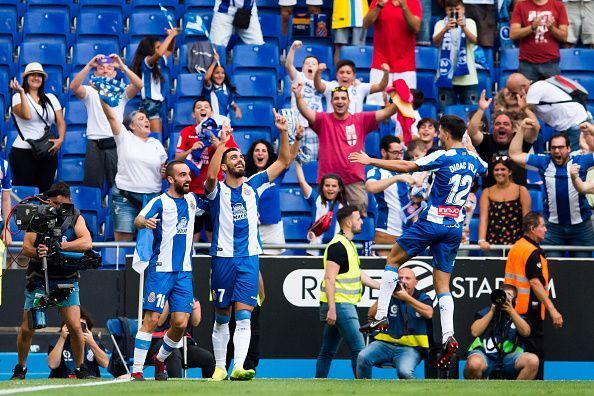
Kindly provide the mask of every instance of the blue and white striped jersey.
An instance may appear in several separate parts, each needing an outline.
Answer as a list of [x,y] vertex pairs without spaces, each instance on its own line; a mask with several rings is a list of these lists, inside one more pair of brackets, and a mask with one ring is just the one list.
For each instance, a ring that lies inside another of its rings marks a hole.
[[584,194],[579,194],[575,189],[571,180],[569,169],[574,164],[580,165],[580,178],[585,180],[588,169],[594,165],[594,154],[577,155],[570,158],[567,164],[561,166],[557,166],[550,155],[532,155],[528,155],[527,165],[537,170],[545,184],[545,197],[544,214],[548,221],[555,224],[566,225],[571,225],[578,224],[590,219],[591,215],[591,210]]
[[204,200],[197,198],[193,193],[187,194],[182,198],[172,198],[168,193],[164,193],[152,199],[139,213],[146,218],[155,218],[160,219],[155,230],[153,230],[153,245],[152,253],[149,263],[149,269],[158,272],[167,272],[188,271],[192,270],[191,262],[194,226],[195,216],[203,214],[207,204]]
[[[162,93],[162,89],[161,80],[153,78],[152,73],[154,66],[148,66],[146,57],[141,64],[141,70],[142,74],[141,78],[143,81],[143,87],[141,91],[141,95],[142,99],[150,99],[154,101],[161,102],[165,100]],[[167,57],[163,56],[157,62],[162,71],[167,65]]]
[[[377,214],[376,229],[385,233],[395,236],[400,236],[406,224],[403,220],[404,217],[402,212],[404,207],[410,203],[410,189],[408,183],[400,181],[391,185],[381,192],[374,194],[377,204]],[[367,181],[380,181],[397,175],[399,173],[374,167],[367,172]]]
[[258,231],[258,204],[260,196],[269,181],[267,172],[263,171],[255,174],[237,188],[231,188],[223,181],[219,181],[214,190],[207,195],[210,204],[210,208],[213,225],[213,232],[210,255],[220,257],[246,257],[262,254],[261,242]]
[[234,15],[238,8],[245,8],[250,9],[256,6],[256,0],[216,0],[215,2],[214,11],[225,14]]
[[[3,159],[0,154],[0,186],[2,191],[11,191],[12,187],[12,176],[9,165],[8,161]],[[0,205],[0,221],[1,223],[3,218],[1,215],[1,203]],[[26,197],[21,197],[24,198]]]
[[474,179],[477,175],[481,175],[487,172],[488,166],[476,153],[469,151],[465,148],[454,148],[447,150],[439,150],[415,161],[421,171],[427,171],[434,170],[434,178],[431,186],[427,208],[421,212],[419,218],[438,224],[453,226],[463,222],[465,215],[464,207]]

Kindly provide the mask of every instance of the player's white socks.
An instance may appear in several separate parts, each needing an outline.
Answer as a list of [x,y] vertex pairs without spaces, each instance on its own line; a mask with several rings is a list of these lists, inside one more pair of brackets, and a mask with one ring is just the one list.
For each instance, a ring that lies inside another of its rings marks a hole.
[[230,316],[226,315],[215,314],[215,321],[213,326],[212,341],[214,354],[216,363],[216,367],[225,369],[226,363],[227,346],[230,338],[229,325]]
[[375,319],[381,319],[387,317],[387,313],[390,300],[395,288],[397,283],[398,273],[398,269],[394,267],[386,265],[381,279],[378,299],[377,310],[375,317]]
[[142,373],[148,351],[149,350],[152,338],[152,334],[145,332],[139,330],[136,335],[135,341],[134,358],[133,368],[132,372],[135,373],[139,372]]
[[442,332],[442,343],[445,343],[449,337],[454,335],[454,323],[453,319],[454,313],[454,304],[453,299],[451,293],[441,293],[437,295],[438,301],[439,301],[440,317]]
[[251,312],[246,310],[241,310],[236,312],[235,316],[236,322],[236,326],[233,338],[234,348],[234,369],[239,368],[243,369],[243,365],[247,356],[251,337]]
[[163,363],[169,357],[173,350],[181,348],[183,344],[183,342],[181,339],[176,342],[169,338],[168,333],[166,333],[163,339],[163,343],[160,348],[157,355],[157,359]]

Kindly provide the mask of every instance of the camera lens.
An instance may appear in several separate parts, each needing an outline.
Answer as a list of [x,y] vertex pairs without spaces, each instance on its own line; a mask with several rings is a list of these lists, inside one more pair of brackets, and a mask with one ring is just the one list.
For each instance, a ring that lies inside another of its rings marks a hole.
[[499,307],[503,305],[507,300],[507,295],[504,290],[500,289],[497,289],[493,290],[490,296],[491,300],[491,302],[495,305]]

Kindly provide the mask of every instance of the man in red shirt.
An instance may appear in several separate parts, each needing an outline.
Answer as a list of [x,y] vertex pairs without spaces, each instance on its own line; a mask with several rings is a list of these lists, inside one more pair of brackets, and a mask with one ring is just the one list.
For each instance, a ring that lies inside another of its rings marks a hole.
[[[398,79],[403,79],[407,84],[409,88],[416,88],[416,66],[415,59],[416,35],[420,31],[422,15],[420,0],[373,0],[369,10],[363,21],[364,28],[374,27],[373,45],[374,49],[370,74],[370,83],[374,84],[380,81],[383,75],[382,64],[388,64],[390,68],[389,84]],[[375,105],[383,105],[382,93],[368,96],[367,103]]]
[[561,45],[566,42],[568,33],[568,19],[565,7],[561,1],[551,0],[527,0],[516,3],[510,23],[510,39],[519,41],[519,55],[520,63],[518,71],[532,81],[542,80],[560,74],[559,62]]
[[[205,199],[204,186],[210,161],[215,150],[214,146],[210,146],[204,149],[204,143],[200,141],[197,132],[201,123],[208,118],[214,119],[219,127],[225,123],[231,122],[227,117],[214,114],[209,101],[205,98],[198,98],[194,103],[192,116],[196,119],[196,124],[183,128],[178,142],[175,156],[175,160],[186,160],[192,162],[194,166],[190,168],[199,168],[199,174],[193,173],[190,185],[190,191]],[[194,240],[197,241],[201,230],[205,230],[208,241],[211,241],[213,227],[210,213],[206,212],[203,216],[196,217],[194,231]],[[231,135],[226,144],[227,147],[238,147]],[[221,170],[219,173],[219,180],[223,180],[223,174]]]
[[364,183],[365,179],[365,170],[363,165],[350,163],[347,158],[350,153],[364,150],[366,134],[378,128],[378,123],[388,119],[397,112],[396,104],[391,104],[385,108],[374,112],[365,112],[350,114],[348,110],[350,101],[347,87],[339,86],[333,89],[331,95],[331,102],[334,109],[334,113],[316,112],[308,108],[302,96],[303,83],[299,80],[293,84],[292,89],[295,96],[298,109],[317,135],[319,140],[318,181],[327,173],[334,173],[339,175],[344,183],[348,203],[358,207],[360,212],[365,216],[368,202]]

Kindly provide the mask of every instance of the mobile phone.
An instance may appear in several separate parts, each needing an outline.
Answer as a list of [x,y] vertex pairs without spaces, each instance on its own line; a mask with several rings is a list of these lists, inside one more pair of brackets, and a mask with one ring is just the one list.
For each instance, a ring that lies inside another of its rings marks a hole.
[[87,327],[86,323],[82,322],[81,323],[82,332],[85,333],[87,332]]

